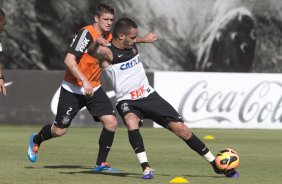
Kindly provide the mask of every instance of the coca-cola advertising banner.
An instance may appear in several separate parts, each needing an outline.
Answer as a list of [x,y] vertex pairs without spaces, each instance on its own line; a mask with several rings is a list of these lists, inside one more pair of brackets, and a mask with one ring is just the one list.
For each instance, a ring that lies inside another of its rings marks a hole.
[[188,125],[192,128],[220,128],[261,129],[282,129],[282,74],[266,74],[244,73],[225,73],[171,72],[154,72],[154,86],[161,96],[174,106]]

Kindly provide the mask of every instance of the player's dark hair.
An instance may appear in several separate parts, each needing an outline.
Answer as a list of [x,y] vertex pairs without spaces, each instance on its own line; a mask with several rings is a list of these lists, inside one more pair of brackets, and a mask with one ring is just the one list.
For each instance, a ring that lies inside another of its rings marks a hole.
[[5,15],[4,11],[0,8],[0,17],[5,17]]
[[126,34],[124,35],[130,34],[131,28],[135,28],[139,27],[137,25],[132,19],[128,18],[122,18],[118,20],[115,25],[113,31],[113,38],[118,38],[118,35],[121,34]]
[[101,3],[97,6],[95,11],[95,15],[100,16],[104,13],[112,13],[110,14],[114,15],[114,8],[109,5],[108,3],[104,2],[102,3]]

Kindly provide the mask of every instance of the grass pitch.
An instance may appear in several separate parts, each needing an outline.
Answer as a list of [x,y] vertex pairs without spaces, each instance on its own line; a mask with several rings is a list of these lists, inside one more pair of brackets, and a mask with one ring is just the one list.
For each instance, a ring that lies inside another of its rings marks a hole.
[[204,129],[194,129],[193,131],[198,137],[203,139],[204,135],[211,135],[215,136],[215,140],[203,140],[215,155],[221,149],[228,147],[232,148],[239,153],[241,161],[239,168],[240,178],[236,179],[227,178],[215,174],[208,163],[194,152],[187,147],[186,144],[171,133],[163,129],[140,128],[145,144],[149,160],[151,165],[154,169],[155,178],[151,180],[144,180],[140,179],[142,173],[136,157],[131,148],[127,138],[127,131],[123,128],[119,128],[116,133],[115,140],[107,161],[122,171],[118,173],[96,173],[92,172],[92,168],[95,163],[98,149],[98,139],[101,129],[92,127],[84,128],[71,127],[68,132],[64,137],[53,139],[43,143],[40,149],[38,160],[36,163],[30,163],[27,158],[26,154],[26,150],[31,132],[38,132],[41,127],[13,126],[0,126],[0,184],[7,184],[78,184],[164,184],[168,184],[174,177],[183,177],[188,180],[190,184],[264,184],[268,183],[275,184],[280,184],[282,178],[280,173],[282,169],[282,130],[226,130]]

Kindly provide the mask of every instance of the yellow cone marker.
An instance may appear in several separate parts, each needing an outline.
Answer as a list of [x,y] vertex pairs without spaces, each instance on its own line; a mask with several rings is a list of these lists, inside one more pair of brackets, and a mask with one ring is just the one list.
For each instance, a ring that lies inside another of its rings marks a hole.
[[206,140],[214,140],[215,138],[215,137],[211,135],[207,135],[203,138]]
[[169,182],[171,183],[189,183],[189,181],[182,177],[176,177]]

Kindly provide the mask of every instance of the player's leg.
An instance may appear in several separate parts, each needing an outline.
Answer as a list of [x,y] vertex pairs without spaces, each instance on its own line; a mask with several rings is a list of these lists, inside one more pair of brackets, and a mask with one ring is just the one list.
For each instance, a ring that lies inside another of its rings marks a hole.
[[226,173],[225,173],[216,167],[215,162],[215,157],[210,151],[208,147],[194,134],[191,131],[183,122],[177,121],[173,121],[168,123],[168,128],[184,141],[189,147],[200,155],[209,162],[212,166],[214,170],[217,174],[225,174],[227,178],[228,177],[239,177],[238,173],[234,170],[232,172]]
[[110,167],[112,166],[110,164],[106,162],[107,158],[112,146],[114,138],[116,128],[118,123],[116,117],[113,115],[103,115],[105,116],[101,116],[100,119],[103,124],[103,129],[101,132],[99,140],[99,149],[95,167],[93,169],[95,172],[105,170],[116,170]]
[[216,168],[214,162],[215,158],[206,145],[194,134],[191,131],[183,122],[179,121],[172,121],[168,123],[168,129],[174,133],[184,141],[189,147],[200,155],[208,161],[214,167],[212,168]]
[[100,135],[99,142],[99,149],[96,164],[93,169],[95,172],[105,170],[111,171],[115,170],[109,166],[111,165],[106,162],[106,161],[114,140],[115,131],[118,125],[118,122],[115,116],[115,113],[112,104],[110,100],[103,89],[103,88],[99,87],[95,92],[93,96],[87,98],[87,104],[86,106],[89,111],[93,117],[95,121],[101,121],[103,125],[103,128]]
[[57,113],[54,124],[47,124],[41,128],[41,130],[37,133],[39,134],[31,133],[28,149],[27,151],[28,157],[31,162],[35,162],[37,158],[39,148],[42,142],[46,141],[55,137],[58,137],[64,135],[67,131],[67,130],[70,125],[73,118],[82,107],[84,102],[80,102],[83,96],[81,95],[76,95],[61,88],[60,97],[59,99]]
[[138,116],[137,116],[133,113],[127,113],[124,118],[125,124],[128,130],[128,135],[129,141],[140,163],[143,170],[143,179],[149,179],[153,178],[153,175],[152,170],[150,167],[147,157],[144,144],[143,139],[139,130],[139,124],[140,120]]
[[223,172],[217,169],[214,162],[215,158],[208,148],[197,136],[193,134],[189,128],[184,124],[182,118],[174,108],[156,92],[154,92],[147,98],[146,102],[150,104],[143,104],[146,108],[147,113],[147,117],[148,117],[157,123],[165,128],[166,128],[173,132],[185,142],[191,149],[195,151],[209,162],[212,166],[216,173],[221,174],[223,174]]
[[134,108],[134,107],[138,105],[143,105],[139,102],[133,101],[122,101],[117,104],[116,108],[123,120],[128,130],[128,138],[131,145],[138,159],[143,170],[143,174],[142,178],[145,179],[149,179],[153,178],[153,173],[148,161],[143,140],[143,139],[139,130],[139,128],[141,124],[140,120],[143,116],[143,114],[138,110]]

